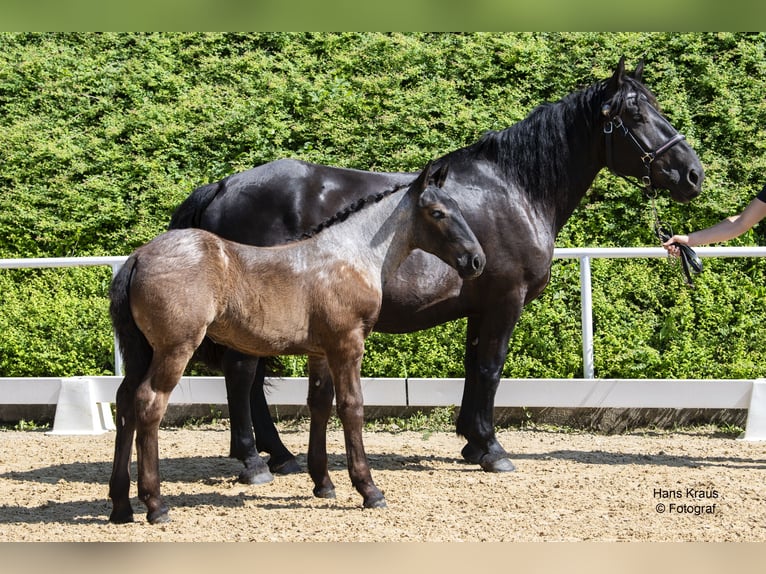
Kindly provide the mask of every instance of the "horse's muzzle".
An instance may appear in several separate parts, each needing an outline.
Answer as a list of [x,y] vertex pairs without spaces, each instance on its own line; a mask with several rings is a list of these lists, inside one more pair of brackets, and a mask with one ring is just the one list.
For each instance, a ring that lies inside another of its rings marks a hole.
[[461,278],[470,279],[477,277],[483,272],[486,262],[486,258],[483,252],[477,252],[473,253],[467,253],[458,258],[457,265],[456,267]]

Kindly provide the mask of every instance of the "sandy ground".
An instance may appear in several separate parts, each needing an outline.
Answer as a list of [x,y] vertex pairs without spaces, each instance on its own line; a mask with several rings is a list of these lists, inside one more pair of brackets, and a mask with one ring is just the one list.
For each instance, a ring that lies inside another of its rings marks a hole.
[[[766,541],[766,443],[738,441],[705,428],[682,432],[649,431],[610,435],[532,430],[503,430],[497,435],[517,465],[516,473],[487,474],[459,459],[462,440],[450,433],[406,432],[365,432],[365,443],[375,481],[387,496],[388,509],[365,510],[347,475],[341,431],[331,431],[328,442],[332,478],[338,491],[336,500],[313,499],[307,473],[277,478],[267,485],[245,486],[234,481],[241,463],[227,457],[228,430],[224,424],[198,428],[162,429],[160,439],[163,494],[171,508],[171,523],[152,526],[144,521],[145,508],[138,500],[134,482],[131,492],[137,523],[115,526],[106,521],[111,507],[107,494],[114,436],[54,436],[39,432],[0,431],[0,541],[289,541],[293,542],[382,541]],[[305,453],[308,435],[304,428],[283,429],[284,442],[296,453]],[[305,454],[298,459],[305,469]]]

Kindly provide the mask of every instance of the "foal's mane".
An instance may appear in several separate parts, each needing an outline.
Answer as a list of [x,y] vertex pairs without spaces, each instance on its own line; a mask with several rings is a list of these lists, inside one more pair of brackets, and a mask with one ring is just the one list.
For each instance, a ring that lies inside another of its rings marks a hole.
[[357,200],[326,219],[311,229],[294,238],[294,240],[307,239],[313,237],[322,231],[336,224],[346,220],[352,214],[360,211],[364,208],[375,203],[379,202],[388,196],[398,191],[411,185],[410,183],[407,184],[399,184],[389,189],[366,196]]

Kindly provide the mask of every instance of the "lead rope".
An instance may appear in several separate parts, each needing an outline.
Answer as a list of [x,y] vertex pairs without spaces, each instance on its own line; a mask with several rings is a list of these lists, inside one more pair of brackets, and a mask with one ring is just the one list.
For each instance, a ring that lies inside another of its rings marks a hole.
[[[686,285],[694,288],[693,274],[698,274],[702,272],[703,268],[702,261],[693,249],[687,245],[681,244],[675,242],[670,244],[679,247],[681,263],[685,278]],[[647,195],[650,200],[653,217],[653,223],[655,235],[663,244],[671,238],[674,234],[671,226],[661,221],[659,218],[655,200],[657,195],[656,192],[651,194],[647,191]]]

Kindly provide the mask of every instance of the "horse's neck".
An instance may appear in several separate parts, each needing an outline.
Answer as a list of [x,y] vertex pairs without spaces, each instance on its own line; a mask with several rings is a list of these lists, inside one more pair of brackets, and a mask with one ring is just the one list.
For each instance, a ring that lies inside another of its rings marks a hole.
[[411,243],[412,231],[411,210],[412,194],[405,191],[392,194],[373,204],[367,206],[358,212],[350,214],[347,219],[324,230],[314,238],[318,246],[329,252],[335,252],[340,257],[346,257],[350,264],[363,268],[379,277],[382,284],[391,276],[412,250]]
[[598,119],[598,111],[593,103],[598,96],[595,90],[570,95],[568,101],[563,100],[550,106],[544,113],[522,120],[530,125],[520,126],[512,145],[517,148],[530,146],[537,151],[530,153],[512,151],[513,161],[518,163],[519,184],[526,188],[531,198],[538,204],[538,208],[545,211],[552,226],[552,230],[556,235],[572,214],[605,164],[603,156],[603,136]]
[[593,112],[588,110],[583,100],[583,112],[577,116],[577,119],[567,124],[567,142],[565,160],[560,166],[569,174],[567,184],[564,188],[556,190],[558,196],[555,223],[555,233],[560,230],[573,213],[591,186],[597,175],[605,165],[603,154],[603,135],[599,122],[593,120]]

